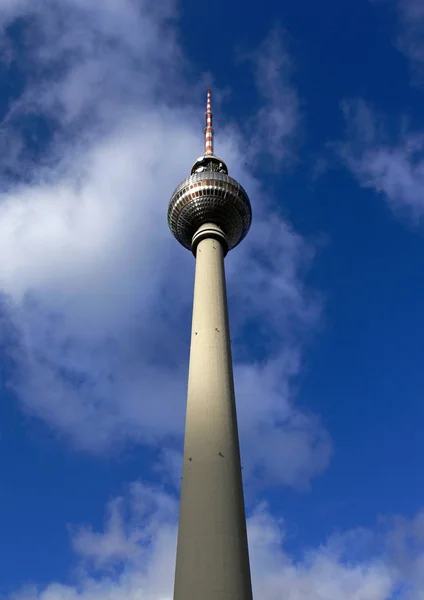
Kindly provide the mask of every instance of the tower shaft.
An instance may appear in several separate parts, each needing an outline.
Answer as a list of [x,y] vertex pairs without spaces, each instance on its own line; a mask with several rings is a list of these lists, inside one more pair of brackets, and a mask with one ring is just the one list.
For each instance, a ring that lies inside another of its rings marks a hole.
[[[174,594],[174,600],[252,600],[251,584],[235,400],[230,342],[224,266],[225,249],[219,240],[222,231],[215,225],[207,223],[201,227],[205,235],[197,244],[186,424]],[[207,231],[215,230],[217,235],[209,237]]]

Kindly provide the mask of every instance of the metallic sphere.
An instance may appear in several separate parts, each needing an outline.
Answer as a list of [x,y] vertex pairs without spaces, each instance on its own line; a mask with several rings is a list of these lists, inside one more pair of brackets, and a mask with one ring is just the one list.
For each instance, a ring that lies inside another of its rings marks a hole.
[[195,172],[181,183],[175,190],[170,201],[168,211],[168,224],[173,234],[180,243],[188,249],[192,249],[192,238],[199,228],[206,223],[212,223],[218,226],[225,235],[229,250],[235,247],[246,235],[250,227],[252,216],[250,201],[244,189],[239,183],[224,172],[204,171]]

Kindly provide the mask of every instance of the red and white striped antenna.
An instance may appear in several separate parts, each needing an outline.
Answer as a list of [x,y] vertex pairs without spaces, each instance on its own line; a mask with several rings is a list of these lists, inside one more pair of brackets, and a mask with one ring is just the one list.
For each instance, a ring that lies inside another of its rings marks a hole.
[[214,156],[213,149],[213,135],[214,131],[212,125],[212,121],[211,98],[211,91],[207,89],[207,102],[206,117],[205,140],[205,156]]

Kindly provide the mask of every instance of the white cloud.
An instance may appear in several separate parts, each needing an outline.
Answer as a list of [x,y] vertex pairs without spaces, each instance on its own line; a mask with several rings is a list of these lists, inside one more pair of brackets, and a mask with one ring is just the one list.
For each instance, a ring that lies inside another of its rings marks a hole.
[[370,2],[380,8],[386,8],[394,19],[395,26],[394,43],[397,49],[409,60],[410,64],[411,72],[414,83],[422,85],[423,81],[424,51],[424,45],[422,33],[424,25],[424,6],[421,0],[370,0]]
[[361,100],[345,104],[345,114],[347,122],[347,140],[338,149],[343,160],[363,187],[373,189],[384,197],[393,211],[401,216],[405,216],[413,222],[420,223],[424,215],[424,201],[422,193],[424,181],[424,133],[410,131],[405,120],[399,123],[398,129],[390,138],[388,129],[382,119],[372,108]]
[[[353,530],[329,539],[319,547],[311,548],[295,560],[285,548],[284,522],[270,514],[265,504],[258,506],[248,520],[248,531],[254,596],[266,600],[278,600],[282,597],[293,600],[391,600],[396,597],[401,600],[419,600],[424,592],[421,566],[424,560],[423,511],[411,520],[396,518],[388,519],[374,530]],[[19,591],[13,596],[13,600],[65,600],[77,598],[81,600],[136,598],[144,600],[171,600],[175,559],[177,506],[174,499],[160,489],[133,483],[128,496],[111,501],[104,532],[95,532],[86,527],[74,530],[73,545],[80,566],[78,580],[74,587],[54,583],[42,589],[32,588]],[[363,553],[358,559],[358,550]]]
[[290,384],[291,377],[298,373],[300,366],[296,354],[291,351],[264,365],[238,365],[235,370],[237,387],[242,456],[246,478],[260,479],[264,482],[272,481],[304,489],[313,475],[322,472],[329,462],[331,455],[331,445],[328,435],[314,415],[298,411],[292,403]]
[[299,140],[299,128],[301,119],[298,96],[292,81],[294,67],[293,62],[287,48],[287,34],[280,25],[275,25],[268,34],[257,49],[245,52],[240,56],[242,60],[248,60],[253,69],[256,86],[260,100],[260,108],[253,118],[247,121],[247,127],[251,128],[247,152],[252,161],[259,157],[266,158],[272,166],[280,167],[282,163],[289,164],[293,162],[295,149]]
[[[402,114],[397,121],[386,119],[381,114],[362,99],[346,102],[343,107],[347,124],[347,132],[346,141],[338,146],[338,150],[345,163],[363,187],[373,189],[384,197],[393,211],[397,214],[416,224],[421,223],[424,212],[424,204],[422,196],[422,188],[424,181],[424,132],[413,128],[408,117]],[[422,84],[424,60],[424,45],[422,33],[424,25],[424,4],[419,0],[371,0],[377,5],[386,5],[394,10],[398,31],[397,46],[409,60],[415,82]]]
[[399,21],[399,30],[398,44],[399,48],[411,60],[412,68],[417,76],[424,65],[424,44],[422,34],[424,23],[424,6],[420,0],[397,0],[396,4]]
[[[148,561],[151,553],[150,543],[163,536],[164,532],[170,530],[174,534],[178,511],[178,504],[175,498],[158,489],[135,482],[130,486],[128,498],[119,497],[111,501],[108,507],[108,516],[105,531],[101,533],[95,532],[88,526],[75,530],[72,542],[75,552],[96,570],[107,569],[123,563],[128,566],[135,566],[142,562]],[[174,553],[176,549],[175,542],[173,547]]]
[[[101,452],[126,441],[159,445],[182,437],[194,258],[176,244],[166,227],[166,205],[173,189],[185,175],[201,147],[202,109],[192,104],[193,87],[184,82],[188,64],[178,47],[174,5],[170,2],[153,9],[148,3],[111,1],[104,3],[63,0],[9,4],[2,21],[30,13],[22,66],[27,75],[26,88],[2,121],[1,144],[17,149],[3,174],[0,199],[0,283],[6,312],[15,330],[9,352],[16,366],[11,385],[23,408],[84,449]],[[302,284],[303,269],[312,261],[313,250],[261,201],[266,196],[243,162],[243,139],[233,126],[223,128],[219,150],[233,173],[251,193],[256,217],[248,240],[228,257],[229,290],[239,308],[233,319],[240,426],[246,449],[266,431],[266,441],[255,451],[246,452],[245,471],[281,483],[303,486],[327,465],[332,447],[317,419],[294,408],[289,382],[299,372],[301,343],[319,316],[318,302]],[[41,149],[32,156],[22,126],[30,114],[55,127],[49,143],[40,135]],[[256,364],[254,354],[238,344],[246,324],[256,327],[266,361]],[[267,65],[268,71],[261,70],[263,92],[274,89],[280,67]],[[264,136],[268,128],[260,118],[257,126]]]

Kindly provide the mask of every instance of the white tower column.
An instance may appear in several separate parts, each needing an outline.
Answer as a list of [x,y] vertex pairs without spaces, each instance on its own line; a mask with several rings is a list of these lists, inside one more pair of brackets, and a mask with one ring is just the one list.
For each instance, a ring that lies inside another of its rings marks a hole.
[[236,412],[228,318],[224,264],[225,238],[220,228],[212,224],[204,224],[192,239],[200,239],[197,246],[186,422],[174,595],[174,600],[251,600],[252,596]]

